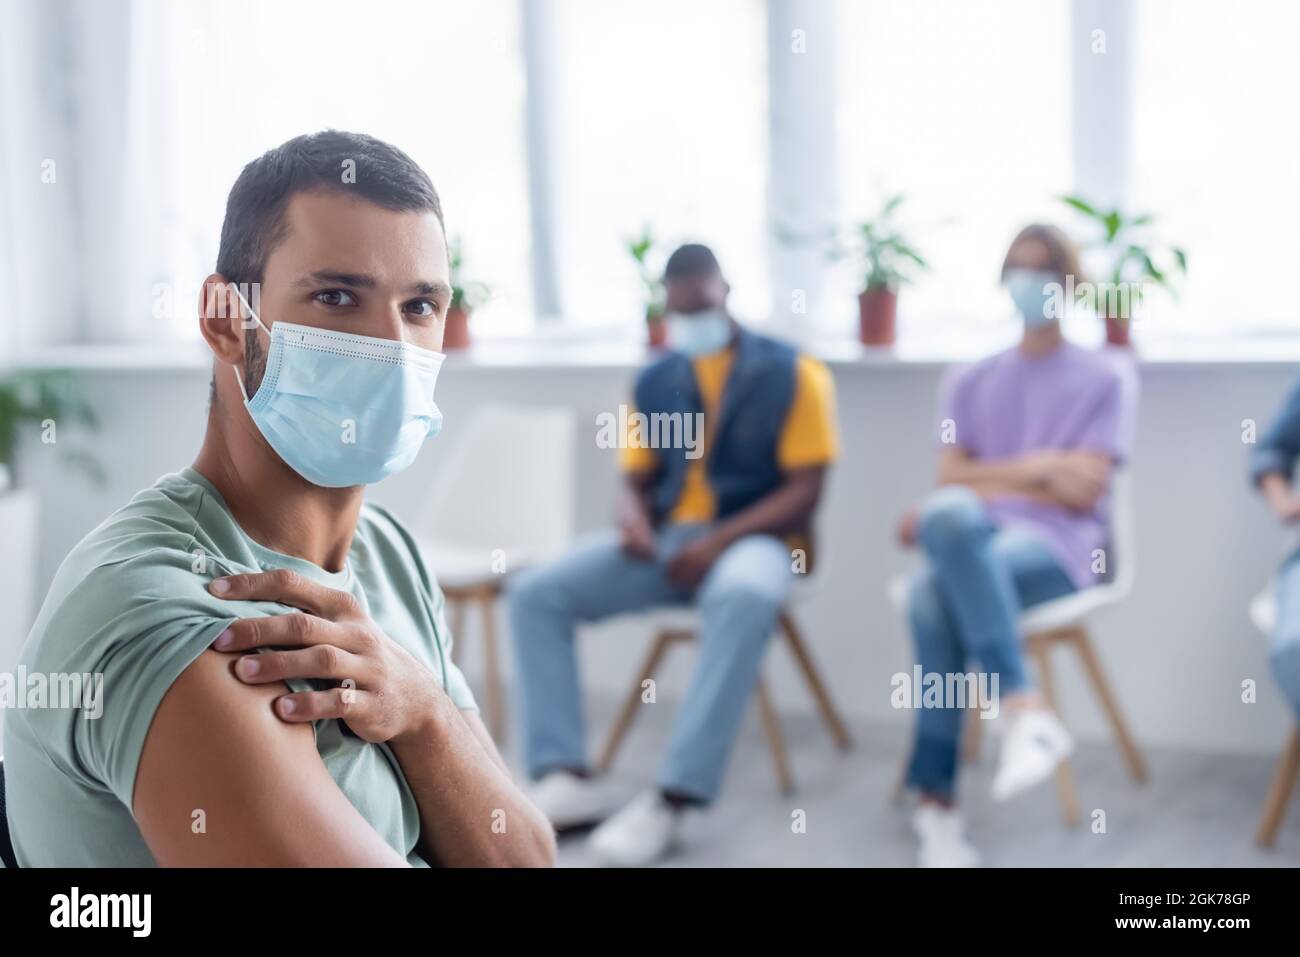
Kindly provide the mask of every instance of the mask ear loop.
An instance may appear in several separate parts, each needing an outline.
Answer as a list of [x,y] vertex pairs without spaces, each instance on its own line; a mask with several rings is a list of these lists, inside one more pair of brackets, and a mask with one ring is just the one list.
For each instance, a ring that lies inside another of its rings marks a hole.
[[[270,329],[263,324],[256,312],[234,283],[229,283],[228,288],[235,293],[243,307],[247,310],[258,326],[271,335]],[[241,392],[245,397],[246,402],[251,401],[252,397],[247,395],[242,378],[239,373],[237,364],[232,364],[231,368],[235,376]],[[244,324],[245,320],[241,312],[240,321],[242,329]]]

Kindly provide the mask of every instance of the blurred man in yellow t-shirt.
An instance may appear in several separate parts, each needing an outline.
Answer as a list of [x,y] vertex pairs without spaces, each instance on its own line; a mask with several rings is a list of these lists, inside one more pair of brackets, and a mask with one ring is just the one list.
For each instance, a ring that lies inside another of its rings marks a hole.
[[594,850],[611,864],[648,864],[666,853],[678,835],[683,808],[706,805],[715,799],[746,702],[757,678],[762,653],[797,570],[806,567],[809,530],[827,469],[838,453],[833,384],[826,366],[780,342],[744,329],[727,311],[728,286],[710,249],[692,243],[673,252],[664,273],[670,349],[639,374],[632,403],[616,417],[626,430],[619,452],[625,485],[617,530],[592,536],[554,564],[522,575],[510,589],[511,615],[520,671],[526,764],[537,785],[533,797],[560,830],[603,819],[613,808],[605,783],[588,775],[574,639],[576,624],[656,606],[693,603],[701,621],[699,660],[654,787],[606,820],[590,835]]

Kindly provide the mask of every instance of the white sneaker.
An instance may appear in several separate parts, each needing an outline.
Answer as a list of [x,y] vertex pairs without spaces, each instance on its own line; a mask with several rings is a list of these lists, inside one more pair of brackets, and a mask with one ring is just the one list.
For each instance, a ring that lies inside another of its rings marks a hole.
[[547,773],[530,789],[530,799],[558,831],[599,822],[608,816],[618,805],[606,781],[600,778],[583,778],[568,771],[558,770]]
[[999,801],[1008,799],[1046,780],[1063,760],[1074,751],[1074,742],[1070,734],[1051,710],[1044,708],[1036,708],[1008,716],[1008,724],[1004,730],[997,768],[992,785],[992,796]]
[[974,847],[968,843],[964,835],[961,816],[955,809],[928,802],[918,806],[913,818],[913,829],[919,840],[918,866],[925,868],[949,867],[960,868],[976,867],[980,858]]
[[676,843],[679,837],[682,812],[668,804],[657,790],[648,790],[639,795],[625,807],[596,829],[589,838],[589,844],[595,854],[606,864],[624,867],[637,867],[646,866],[662,858]]

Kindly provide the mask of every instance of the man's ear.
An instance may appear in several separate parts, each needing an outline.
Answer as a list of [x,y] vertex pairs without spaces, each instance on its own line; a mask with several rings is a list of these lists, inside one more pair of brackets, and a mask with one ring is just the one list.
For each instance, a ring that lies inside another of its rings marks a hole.
[[199,301],[199,318],[200,332],[218,360],[233,364],[243,363],[244,354],[246,312],[232,284],[221,274],[214,273],[205,280],[201,287]]

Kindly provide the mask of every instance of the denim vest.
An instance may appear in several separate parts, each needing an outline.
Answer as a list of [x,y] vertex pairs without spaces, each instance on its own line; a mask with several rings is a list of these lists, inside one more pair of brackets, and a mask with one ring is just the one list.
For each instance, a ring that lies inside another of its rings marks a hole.
[[[797,354],[790,346],[741,328],[733,347],[735,353],[715,420],[705,423],[710,439],[706,465],[708,481],[716,499],[716,518],[722,519],[748,506],[779,487],[782,479],[778,461],[778,442],[794,396]],[[648,367],[639,375],[634,393],[637,410],[648,416],[658,413],[696,414],[704,411],[691,360],[681,353],[671,352]],[[658,464],[649,495],[656,523],[667,518],[679,499],[688,465],[686,448],[656,448]]]

